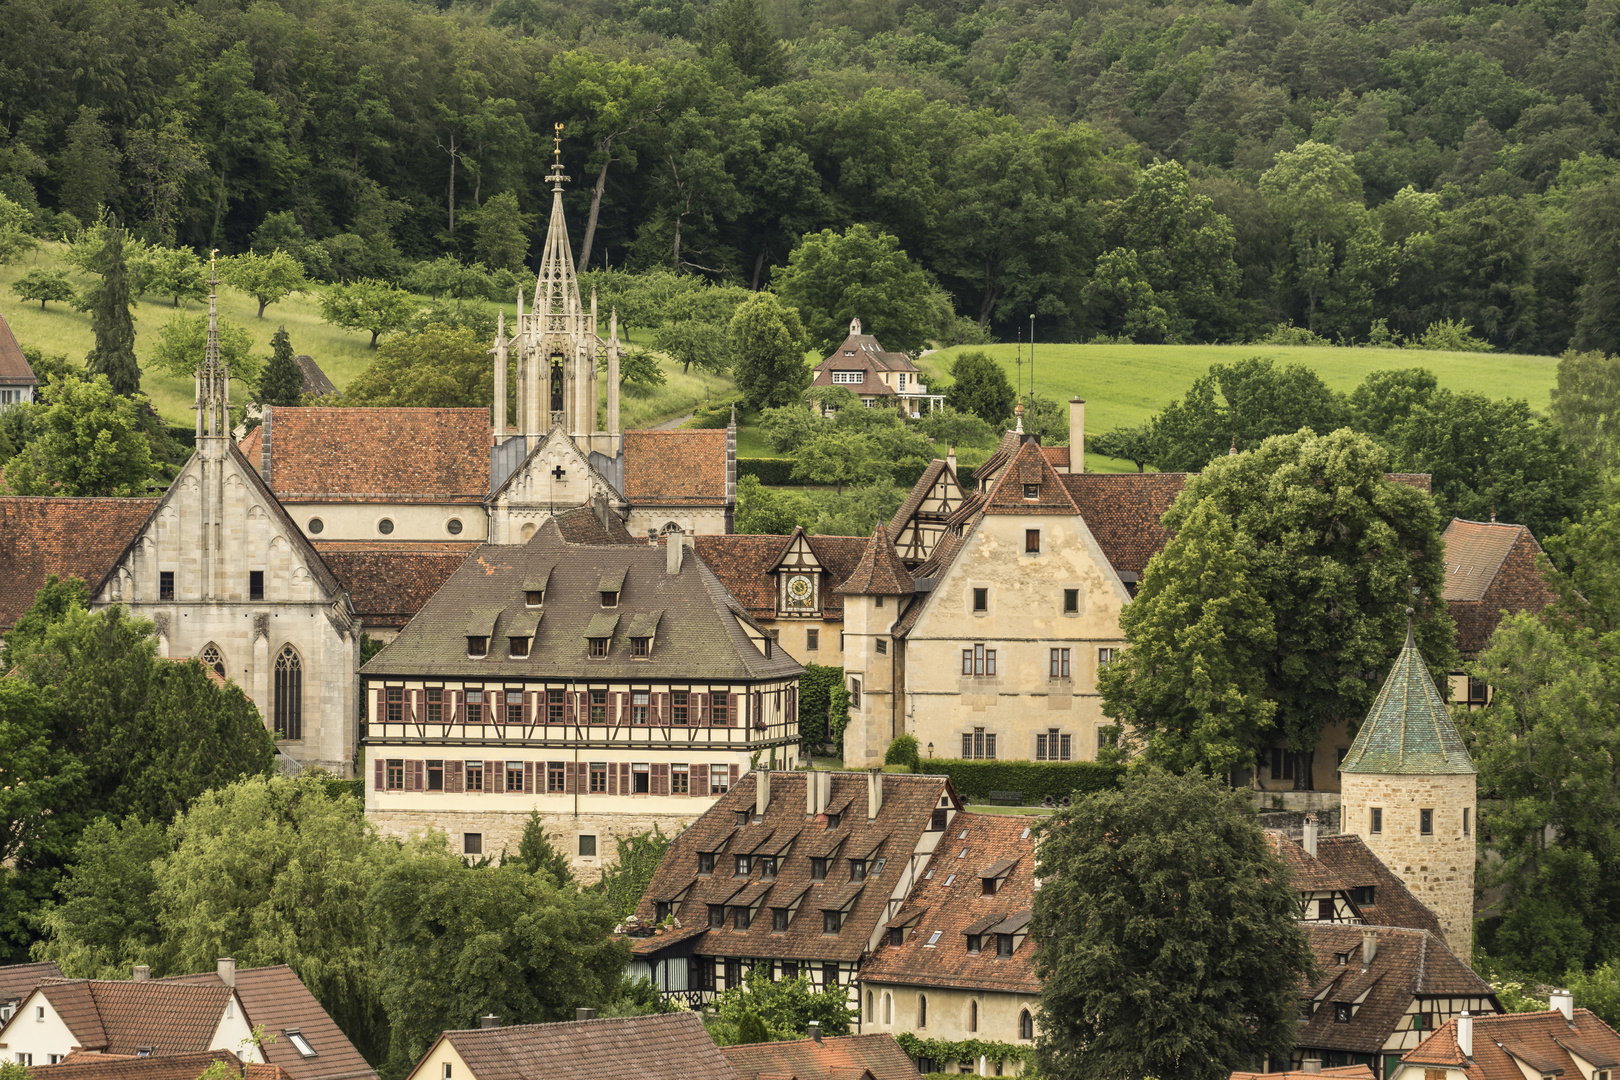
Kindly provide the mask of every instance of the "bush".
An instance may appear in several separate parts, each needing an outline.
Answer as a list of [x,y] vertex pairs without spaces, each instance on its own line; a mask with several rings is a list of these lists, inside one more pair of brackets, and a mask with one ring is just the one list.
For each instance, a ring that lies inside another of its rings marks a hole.
[[975,801],[988,801],[992,791],[1020,791],[1026,805],[1037,805],[1047,794],[1057,799],[1109,789],[1117,785],[1125,772],[1121,765],[1088,761],[1072,762],[1047,762],[934,759],[921,762],[920,772],[949,777],[958,793]]
[[693,417],[683,427],[690,429],[722,429],[727,427],[731,420],[733,406],[741,408],[741,399],[735,397],[720,400],[694,410]]
[[839,666],[824,666],[811,663],[805,665],[805,673],[800,677],[799,700],[799,716],[801,745],[811,749],[818,748],[829,740],[828,717],[832,691],[843,684],[843,668]]
[[884,765],[905,766],[912,772],[921,772],[918,743],[912,734],[901,734],[890,743],[885,754]]
[[745,476],[754,476],[763,484],[769,486],[789,486],[802,485],[805,481],[792,479],[792,473],[797,460],[789,458],[738,458],[737,463],[737,472],[739,480]]

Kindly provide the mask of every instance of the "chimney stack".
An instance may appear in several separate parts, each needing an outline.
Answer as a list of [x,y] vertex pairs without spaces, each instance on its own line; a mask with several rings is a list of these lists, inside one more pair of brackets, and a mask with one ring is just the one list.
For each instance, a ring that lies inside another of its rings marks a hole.
[[870,768],[868,772],[868,820],[873,820],[878,816],[883,804],[883,774],[879,768]]
[[491,1013],[485,1015],[480,1018],[480,1029],[494,1029],[500,1027],[500,1018],[495,1014]]
[[236,983],[236,973],[235,962],[233,958],[226,957],[217,959],[216,970],[219,978],[225,986],[234,988]]
[[1465,1010],[1458,1017],[1456,1029],[1456,1040],[1459,1051],[1467,1058],[1473,1059],[1473,1016]]
[[141,964],[136,964],[133,968],[133,981],[138,982],[150,980],[150,969],[149,965]]
[[956,447],[953,443],[949,448],[946,459],[946,463],[953,475],[956,473],[958,465]]
[[770,780],[771,774],[769,770],[756,770],[756,784],[755,817],[763,817],[767,810],[770,799]]
[[1307,814],[1304,819],[1303,832],[1303,847],[1306,853],[1313,858],[1317,856],[1318,822],[1315,814]]
[[1084,472],[1084,424],[1085,400],[1076,397],[1069,400],[1070,456],[1070,473],[1077,474]]
[[821,1043],[822,1039],[822,1035],[820,1023],[816,1021],[810,1021],[807,1025],[807,1035],[817,1043]]
[[1302,1063],[1303,1071],[1308,1074],[1319,1074],[1322,1069],[1322,1062],[1320,1058],[1305,1058]]
[[591,1007],[580,1007],[576,1009],[576,1021],[586,1021],[595,1019],[595,1009]]
[[1370,966],[1377,954],[1378,942],[1376,933],[1371,930],[1362,930],[1362,964],[1365,969]]
[[1550,996],[1550,1008],[1563,1014],[1566,1022],[1573,1023],[1573,1001],[1571,993],[1566,989],[1555,989]]
[[679,531],[666,534],[666,571],[669,576],[677,576],[681,572],[684,550],[684,533]]

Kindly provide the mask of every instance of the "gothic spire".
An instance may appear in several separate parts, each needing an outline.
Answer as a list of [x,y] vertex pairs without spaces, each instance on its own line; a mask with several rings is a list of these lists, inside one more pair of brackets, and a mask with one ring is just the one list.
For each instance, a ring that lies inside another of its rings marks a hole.
[[208,324],[204,356],[197,370],[196,383],[197,437],[221,437],[227,434],[229,427],[228,402],[228,372],[219,344],[217,305],[217,266],[215,260],[216,252],[210,252],[210,288]]
[[564,174],[560,154],[562,124],[554,124],[554,160],[552,168],[546,179],[552,183],[553,205],[535,290],[533,308],[542,333],[578,331],[579,327],[573,323],[581,317],[582,309],[571,246],[566,227],[562,198],[563,184],[571,178]]

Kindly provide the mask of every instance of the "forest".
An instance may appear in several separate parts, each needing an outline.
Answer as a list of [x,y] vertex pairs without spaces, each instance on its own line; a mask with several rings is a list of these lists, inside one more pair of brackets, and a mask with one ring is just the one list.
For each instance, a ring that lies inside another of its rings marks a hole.
[[[517,272],[539,258],[554,157],[561,160],[573,246],[582,268],[668,269],[754,290],[767,286],[806,233],[863,224],[888,234],[932,277],[955,315],[936,336],[944,343],[1014,337],[1034,314],[1044,341],[1243,342],[1291,335],[1340,343],[1420,340],[1437,324],[1459,327],[1499,350],[1616,349],[1620,227],[1613,0],[1534,0],[1514,5],[1458,0],[1182,0],[878,0],[283,0],[6,0],[0,14],[0,190],[39,236],[69,239],[108,208],[145,243],[229,252],[288,250],[314,280],[403,279],[417,263],[449,256]],[[531,242],[526,254],[491,241],[479,218],[519,214]]]

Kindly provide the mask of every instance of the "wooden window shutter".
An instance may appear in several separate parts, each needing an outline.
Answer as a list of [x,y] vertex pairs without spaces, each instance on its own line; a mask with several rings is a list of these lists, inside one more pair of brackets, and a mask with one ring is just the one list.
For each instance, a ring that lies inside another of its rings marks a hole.
[[628,711],[628,700],[629,696],[627,692],[621,691],[615,694],[617,703],[616,722],[623,724],[629,720]]
[[465,724],[465,694],[463,690],[447,691],[452,694],[454,702],[454,719],[457,724]]
[[412,782],[411,790],[421,793],[425,788],[425,762],[421,760],[414,760],[410,762]]
[[496,792],[504,792],[505,788],[504,771],[504,761],[488,761],[485,763],[486,783],[487,789]]
[[659,721],[666,725],[672,723],[671,695],[667,690],[657,695],[659,703]]
[[487,718],[493,720],[496,724],[504,723],[506,708],[504,691],[497,691],[491,704],[491,695],[486,692],[484,698],[486,709]]
[[386,764],[384,759],[380,758],[374,761],[374,790],[381,791],[385,789],[385,774]]
[[736,763],[729,765],[729,776],[730,786],[735,786],[738,780],[739,774],[739,767]]
[[670,767],[668,763],[654,763],[652,769],[653,774],[652,779],[653,794],[662,795],[669,795],[670,777]]
[[751,696],[752,699],[750,707],[750,722],[755,726],[761,726],[764,714],[763,705],[763,696],[760,692],[756,691]]
[[525,691],[523,701],[523,711],[522,720],[525,725],[531,723],[531,719],[536,715],[536,705],[537,693],[534,691]]
[[535,776],[535,763],[531,761],[524,762],[524,769],[523,792],[526,794],[534,794],[536,791]]
[[620,793],[619,775],[617,767],[614,763],[609,763],[607,775],[608,787],[608,795],[617,797]]
[[696,717],[699,724],[708,725],[711,721],[709,701],[709,695],[705,693],[697,693],[692,695],[693,707],[697,709]]
[[654,724],[662,723],[662,702],[663,694],[649,691],[649,723]]
[[454,793],[461,793],[464,789],[463,764],[460,760],[446,761],[446,782],[447,790]]
[[402,717],[405,722],[413,724],[417,722],[416,700],[415,691],[408,689],[403,692]]
[[618,766],[621,792],[628,795],[633,793],[632,788],[632,782],[631,765],[627,762],[621,762]]
[[375,692],[375,708],[373,716],[374,722],[378,724],[384,723],[386,719],[385,691],[379,687]]
[[742,718],[738,716],[737,712],[739,695],[735,693],[727,693],[728,711],[727,726],[741,723]]
[[[580,793],[585,794],[589,794],[589,784],[588,763],[584,762],[577,762],[574,766],[574,770],[577,774],[576,781]],[[565,763],[565,769],[569,768]]]
[[691,765],[691,795],[696,796],[707,796],[709,792],[709,780],[708,775],[709,765],[701,763]]
[[576,782],[576,773],[571,763],[564,763],[564,791],[568,794],[574,794],[579,792]]

